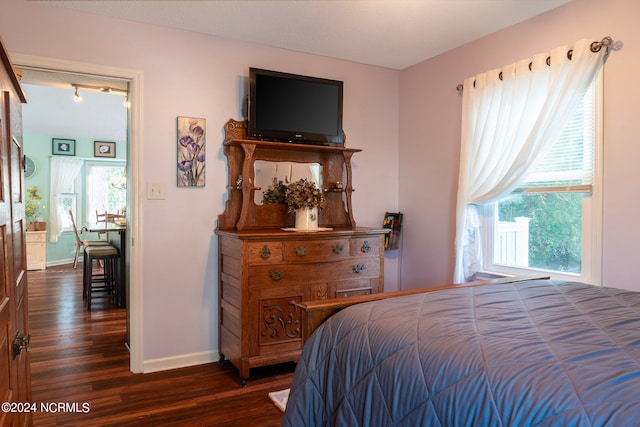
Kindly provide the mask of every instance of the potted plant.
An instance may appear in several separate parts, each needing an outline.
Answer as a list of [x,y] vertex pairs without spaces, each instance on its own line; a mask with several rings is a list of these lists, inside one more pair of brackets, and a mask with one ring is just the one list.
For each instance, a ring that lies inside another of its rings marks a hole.
[[288,185],[285,192],[285,202],[288,207],[288,212],[296,214],[295,228],[302,230],[310,230],[318,228],[318,210],[324,208],[326,202],[322,190],[317,187],[315,183],[310,181],[305,178],[299,180]]
[[38,194],[38,187],[35,186],[27,190],[27,199],[25,205],[25,214],[27,221],[27,230],[34,231],[46,231],[47,223],[43,219],[42,213],[45,206],[42,201],[42,197]]

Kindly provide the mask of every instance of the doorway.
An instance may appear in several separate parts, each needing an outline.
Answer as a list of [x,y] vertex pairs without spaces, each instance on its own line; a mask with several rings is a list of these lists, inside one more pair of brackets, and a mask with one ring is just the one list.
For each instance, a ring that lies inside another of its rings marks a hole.
[[[81,85],[93,88],[85,91],[74,88],[69,90],[69,96],[74,96],[74,91],[81,96],[93,96],[98,94],[103,86],[114,86],[116,82],[125,84],[128,90],[126,98],[127,106],[121,105],[126,115],[125,139],[127,148],[125,159],[127,166],[126,182],[128,183],[126,190],[126,203],[128,224],[126,248],[127,258],[126,263],[128,288],[127,321],[127,331],[130,354],[130,371],[135,372],[142,372],[142,323],[140,306],[141,302],[141,286],[135,286],[141,282],[138,278],[141,265],[141,243],[133,247],[132,241],[142,242],[138,231],[139,206],[134,201],[138,200],[137,189],[138,176],[140,169],[140,139],[139,135],[141,87],[142,74],[138,71],[56,60],[54,59],[17,55],[13,54],[12,58],[15,67],[23,71],[23,84],[27,85],[35,83],[35,77],[30,78],[30,71],[34,75],[38,72],[41,78],[44,72],[51,77],[49,85],[66,84],[69,89],[72,82],[82,81]],[[85,212],[85,217],[89,219],[89,212]],[[41,80],[39,84],[45,83]]]

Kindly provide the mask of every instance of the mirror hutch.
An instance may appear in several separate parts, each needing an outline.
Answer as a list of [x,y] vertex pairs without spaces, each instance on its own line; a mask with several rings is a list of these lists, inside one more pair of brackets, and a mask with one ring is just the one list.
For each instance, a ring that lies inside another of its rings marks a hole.
[[[344,147],[344,143],[327,146],[247,139],[247,123],[230,119],[225,126],[224,152],[228,162],[228,196],[224,213],[219,215],[217,228],[219,263],[219,347],[221,360],[229,360],[238,368],[243,386],[252,368],[298,360],[305,339],[302,324],[302,313],[297,304],[301,302],[384,292],[384,229],[356,227],[351,203],[352,187],[351,156],[362,150]],[[283,170],[288,180],[296,181],[299,176],[291,177],[292,169],[312,170],[325,196],[326,205],[319,213],[319,231],[301,232],[292,228],[294,219],[283,204],[261,203],[264,186],[255,181],[262,175],[277,177]],[[291,169],[291,163],[300,167]]]

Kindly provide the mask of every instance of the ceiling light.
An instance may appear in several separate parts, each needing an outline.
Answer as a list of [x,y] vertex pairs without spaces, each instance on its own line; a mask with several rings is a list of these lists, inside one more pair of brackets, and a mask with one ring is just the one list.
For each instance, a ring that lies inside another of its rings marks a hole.
[[75,90],[74,97],[74,101],[76,102],[80,102],[82,99],[78,92],[78,87],[74,85]]
[[90,85],[80,84],[71,84],[72,87],[76,88],[76,92],[79,89],[90,91],[105,93],[125,94],[124,95],[128,94],[128,89],[122,89],[113,87],[105,86]]
[[106,94],[122,94],[125,96],[125,100],[124,104],[128,107],[128,89],[123,89],[106,86],[96,86],[92,85],[76,84],[74,83],[70,85],[75,89],[74,96],[74,101],[79,102],[83,99],[78,92],[79,89],[90,91],[98,92]]

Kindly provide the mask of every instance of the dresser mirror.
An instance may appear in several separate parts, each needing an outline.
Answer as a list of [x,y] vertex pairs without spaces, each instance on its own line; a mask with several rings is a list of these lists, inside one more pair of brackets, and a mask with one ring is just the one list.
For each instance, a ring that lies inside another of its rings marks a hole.
[[273,189],[274,183],[281,182],[286,185],[304,178],[311,182],[314,182],[318,188],[322,188],[322,165],[318,163],[303,163],[287,161],[278,161],[256,160],[254,163],[254,177],[256,190],[254,194],[254,204],[259,205],[270,203],[268,199],[265,200],[265,194],[269,189]]
[[324,193],[326,204],[318,215],[318,227],[354,230],[357,226],[353,217],[351,196],[353,191],[352,182],[351,156],[362,150],[346,147],[342,144],[329,145],[297,144],[246,138],[247,122],[230,119],[225,125],[224,153],[228,162],[228,198],[225,204],[225,211],[218,218],[219,229],[233,230],[266,229],[278,230],[292,227],[295,219],[284,204],[264,201],[277,200],[282,191],[278,193],[264,194],[272,188],[274,176],[285,185],[285,181],[294,182],[304,177],[314,182]]

